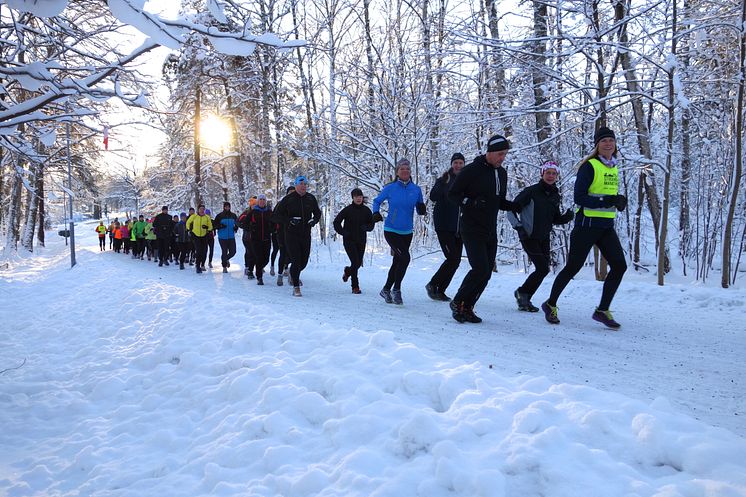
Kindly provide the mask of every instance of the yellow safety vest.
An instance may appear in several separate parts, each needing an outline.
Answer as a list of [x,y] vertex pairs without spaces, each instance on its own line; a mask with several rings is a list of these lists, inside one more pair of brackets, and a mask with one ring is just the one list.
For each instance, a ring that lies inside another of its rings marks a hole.
[[[594,179],[588,190],[589,197],[601,197],[618,194],[618,184],[619,178],[617,166],[610,167],[606,166],[599,159],[593,158],[589,160],[594,170]],[[583,206],[583,214],[587,217],[606,218],[615,219],[617,211],[615,206],[610,207],[599,207],[592,209]]]

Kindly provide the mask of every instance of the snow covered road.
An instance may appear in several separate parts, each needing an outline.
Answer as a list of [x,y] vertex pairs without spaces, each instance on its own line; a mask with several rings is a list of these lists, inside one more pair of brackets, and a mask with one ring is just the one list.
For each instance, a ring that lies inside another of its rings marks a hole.
[[[513,496],[628,495],[746,496],[744,375],[745,335],[739,320],[744,308],[744,292],[681,283],[657,288],[649,277],[628,273],[613,308],[624,328],[612,333],[589,318],[601,288],[585,274],[570,285],[560,304],[561,326],[549,326],[541,315],[517,312],[511,294],[524,275],[505,266],[495,275],[476,310],[485,320],[480,326],[453,322],[446,304],[430,301],[423,288],[439,258],[427,256],[414,260],[403,286],[404,306],[387,305],[378,296],[389,258],[376,255],[361,271],[362,295],[352,295],[340,279],[345,259],[340,246],[318,248],[304,277],[303,298],[295,298],[269,278],[261,288],[240,272],[241,251],[227,275],[217,269],[201,275],[98,250],[83,229],[78,265],[70,271],[68,256],[57,242],[37,256],[13,259],[0,275],[0,291],[11,303],[0,336],[0,400],[0,445],[11,449],[0,452],[0,494],[20,495],[284,495],[412,495]],[[547,295],[548,281],[538,295]]]

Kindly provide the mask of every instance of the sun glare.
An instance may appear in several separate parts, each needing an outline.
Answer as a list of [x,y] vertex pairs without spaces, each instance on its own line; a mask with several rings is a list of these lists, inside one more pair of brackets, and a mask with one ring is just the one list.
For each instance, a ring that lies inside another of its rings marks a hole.
[[230,136],[231,132],[228,124],[225,120],[213,115],[211,115],[202,121],[200,126],[201,142],[204,146],[214,151],[219,151],[226,148],[230,141]]

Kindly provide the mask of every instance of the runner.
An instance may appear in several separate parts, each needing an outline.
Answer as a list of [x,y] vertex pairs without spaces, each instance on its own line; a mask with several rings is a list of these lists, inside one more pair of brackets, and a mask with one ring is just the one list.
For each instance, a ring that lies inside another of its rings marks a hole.
[[372,212],[363,202],[364,196],[361,189],[356,188],[351,191],[352,203],[341,210],[334,220],[333,224],[336,232],[342,236],[345,250],[350,260],[350,265],[344,267],[342,279],[344,283],[351,279],[352,294],[361,294],[358,276],[358,270],[362,266],[367,240],[367,232],[372,231],[375,225]]
[[384,236],[391,249],[392,261],[385,284],[379,293],[386,303],[403,304],[401,285],[411,259],[409,250],[413,235],[413,216],[416,208],[418,215],[424,215],[426,210],[421,189],[411,179],[411,167],[408,159],[404,158],[397,162],[395,180],[385,186],[373,202],[373,220],[377,222],[383,220],[380,210],[382,202],[388,202],[388,214],[384,223]]
[[582,160],[576,178],[574,189],[574,201],[577,206],[574,226],[570,238],[570,247],[566,265],[555,279],[549,298],[541,306],[547,321],[552,324],[559,324],[557,301],[566,286],[582,267],[592,247],[596,245],[609,264],[610,270],[604,282],[600,301],[592,315],[593,319],[612,329],[618,329],[621,325],[614,319],[610,309],[611,302],[621,282],[627,267],[624,252],[614,227],[614,222],[617,211],[623,211],[627,205],[627,197],[618,194],[618,162],[615,133],[607,127],[599,127],[594,136],[594,148],[590,155]]

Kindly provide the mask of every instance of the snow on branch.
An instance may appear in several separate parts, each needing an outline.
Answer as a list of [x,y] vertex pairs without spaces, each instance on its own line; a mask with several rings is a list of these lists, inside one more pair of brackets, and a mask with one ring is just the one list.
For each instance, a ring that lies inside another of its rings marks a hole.
[[[100,68],[84,78],[66,78],[62,81],[58,82],[51,78],[45,82],[50,86],[49,90],[42,94],[11,106],[5,110],[0,111],[0,133],[7,134],[7,128],[15,129],[18,124],[35,120],[38,116],[32,115],[47,107],[51,103],[72,95],[79,95],[96,97],[96,91],[91,88],[104,80],[113,73],[141,55],[159,46],[151,40],[149,40],[126,56],[121,58],[117,62],[106,67]],[[53,119],[50,115],[44,113],[44,119]]]
[[22,12],[27,12],[39,17],[52,17],[61,14],[67,6],[67,0],[6,0],[6,2],[10,8]]
[[[249,33],[246,26],[240,32],[230,32],[182,18],[173,20],[165,19],[144,9],[145,0],[108,0],[107,5],[111,14],[121,22],[134,27],[149,37],[140,47],[112,62],[105,62],[84,68],[88,75],[75,77],[69,75],[79,73],[80,68],[74,69],[62,66],[56,59],[45,62],[37,61],[25,63],[7,59],[0,67],[0,79],[6,78],[17,83],[24,90],[42,93],[20,102],[7,101],[0,104],[0,135],[12,135],[19,124],[40,120],[54,120],[55,116],[46,112],[42,116],[39,112],[47,109],[50,103],[72,96],[81,96],[97,103],[112,97],[118,97],[128,105],[143,107],[149,106],[145,93],[130,95],[124,93],[115,82],[113,88],[103,88],[98,85],[139,57],[160,45],[177,51],[190,33],[197,33],[206,37],[217,51],[228,55],[245,56],[252,54],[257,45],[271,46],[283,50],[305,45],[305,41],[300,40],[284,41],[275,34],[269,33],[258,35]],[[29,13],[42,18],[59,16],[67,6],[67,0],[6,0],[11,9]],[[222,2],[213,0],[207,3],[211,17],[226,26]],[[16,27],[30,28],[17,23]],[[88,54],[98,60],[96,54]]]

